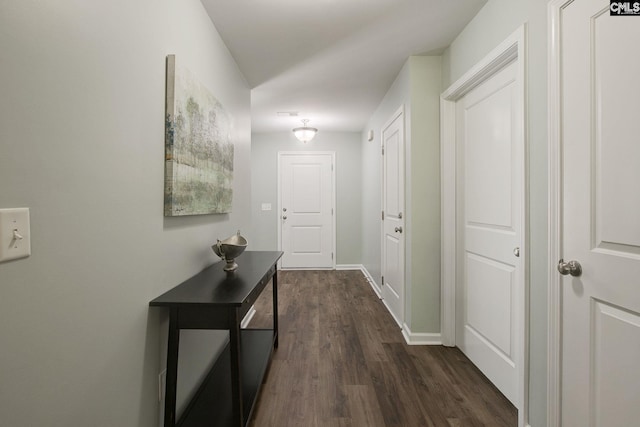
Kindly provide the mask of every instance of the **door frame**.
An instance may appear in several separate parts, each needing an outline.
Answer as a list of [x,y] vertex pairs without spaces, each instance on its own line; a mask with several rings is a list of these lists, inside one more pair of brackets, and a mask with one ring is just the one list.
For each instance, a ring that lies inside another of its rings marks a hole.
[[[282,223],[281,219],[282,211],[282,187],[281,178],[282,160],[284,156],[321,155],[330,155],[332,163],[332,182],[331,189],[332,193],[331,198],[332,219],[331,223],[332,229],[332,245],[331,250],[333,255],[332,260],[332,266],[327,268],[313,268],[314,270],[323,269],[335,270],[337,263],[337,236],[336,219],[337,215],[336,202],[337,177],[336,152],[334,151],[278,151],[277,168],[277,250],[282,251]],[[279,269],[281,269],[281,258],[278,262]]]
[[548,277],[547,302],[548,308],[547,367],[547,427],[556,427],[561,425],[561,351],[562,345],[561,326],[561,279],[555,268],[562,252],[562,203],[563,199],[562,190],[562,116],[561,73],[561,57],[560,34],[562,23],[561,14],[563,9],[574,0],[551,0],[548,4],[548,44],[547,48],[548,60],[548,151],[549,155],[548,172]]
[[441,193],[442,197],[441,214],[441,333],[443,346],[455,346],[456,316],[456,265],[457,243],[456,220],[457,216],[456,199],[457,166],[456,131],[456,103],[470,91],[490,78],[513,62],[517,62],[517,103],[522,113],[522,119],[518,131],[523,149],[522,169],[523,177],[523,196],[521,200],[522,247],[521,254],[523,261],[522,275],[519,280],[524,286],[517,304],[522,314],[519,319],[518,366],[518,393],[517,397],[518,425],[523,427],[528,419],[529,311],[528,251],[529,247],[528,224],[528,204],[529,194],[528,171],[528,126],[526,96],[527,81],[526,70],[527,51],[526,42],[526,24],[523,24],[499,45],[441,94],[440,104],[441,118]]
[[[380,131],[380,164],[381,172],[380,179],[381,215],[384,210],[385,205],[385,160],[383,152],[385,148],[384,142],[384,133],[397,118],[402,117],[402,154],[400,159],[402,163],[403,167],[402,171],[403,201],[402,211],[405,219],[404,223],[405,233],[403,240],[403,263],[402,267],[403,273],[403,288],[402,315],[399,320],[385,301],[383,292],[384,280],[381,280],[380,293],[381,299],[385,307],[402,331],[406,331],[406,298],[407,292],[406,285],[407,269],[406,220],[407,216],[406,207],[406,126],[405,107],[402,103],[383,125]],[[384,218],[380,223],[381,274],[384,279],[386,271],[384,267],[385,263],[385,248],[384,244],[385,234],[385,229]]]

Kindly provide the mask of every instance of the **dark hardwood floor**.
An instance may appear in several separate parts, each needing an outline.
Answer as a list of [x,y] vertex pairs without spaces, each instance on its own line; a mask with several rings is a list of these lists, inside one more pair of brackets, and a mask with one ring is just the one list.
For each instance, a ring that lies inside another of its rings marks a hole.
[[[253,416],[251,427],[338,427],[517,426],[517,412],[510,403],[458,349],[439,346],[407,346],[399,328],[359,271],[279,271],[279,347],[275,352]],[[271,320],[271,295],[267,288],[256,304],[257,312],[249,327],[269,327]]]

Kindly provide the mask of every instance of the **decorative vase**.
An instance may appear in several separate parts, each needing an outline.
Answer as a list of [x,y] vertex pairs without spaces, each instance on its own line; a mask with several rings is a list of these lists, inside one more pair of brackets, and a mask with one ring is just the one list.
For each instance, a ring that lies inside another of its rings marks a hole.
[[240,229],[236,234],[222,241],[218,239],[216,244],[211,247],[214,253],[226,262],[224,269],[226,271],[233,271],[237,269],[238,265],[234,260],[243,253],[246,248],[248,243],[246,239],[240,235]]

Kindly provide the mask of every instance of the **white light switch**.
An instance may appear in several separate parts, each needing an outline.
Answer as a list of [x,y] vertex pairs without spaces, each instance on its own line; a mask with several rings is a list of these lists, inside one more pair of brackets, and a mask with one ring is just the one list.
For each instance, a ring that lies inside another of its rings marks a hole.
[[262,211],[270,211],[272,210],[272,206],[271,203],[262,203]]
[[0,262],[27,257],[31,255],[30,244],[30,233],[29,208],[15,208],[13,209],[0,209]]

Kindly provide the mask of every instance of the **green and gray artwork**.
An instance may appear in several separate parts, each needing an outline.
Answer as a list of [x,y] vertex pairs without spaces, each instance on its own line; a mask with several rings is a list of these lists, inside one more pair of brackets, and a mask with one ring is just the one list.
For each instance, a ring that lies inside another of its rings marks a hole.
[[220,102],[184,68],[176,68],[175,77],[174,116],[169,108],[166,118],[165,216],[180,216],[231,212],[232,206],[234,147],[232,141],[232,120]]

